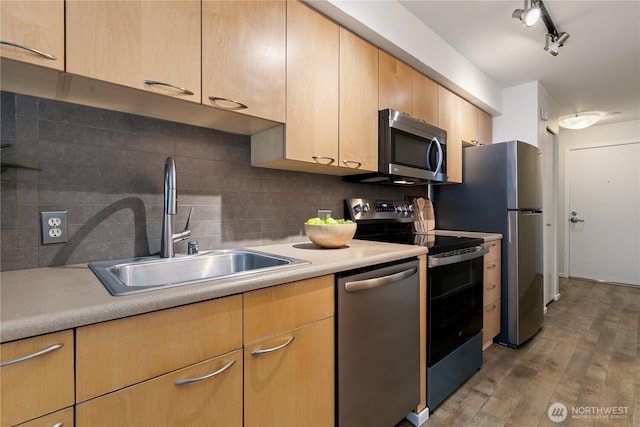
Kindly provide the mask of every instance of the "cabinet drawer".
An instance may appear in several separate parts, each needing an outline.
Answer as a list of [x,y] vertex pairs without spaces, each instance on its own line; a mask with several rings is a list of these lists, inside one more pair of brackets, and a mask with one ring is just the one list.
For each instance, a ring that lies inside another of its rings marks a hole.
[[[145,382],[128,387],[124,389],[77,405],[76,412],[76,426],[88,427],[135,426],[218,426],[223,427],[242,426],[242,391],[243,371],[242,350],[233,352]],[[194,382],[176,385],[175,381],[203,377],[218,371],[217,374]]]
[[501,294],[500,286],[500,282],[494,281],[492,282],[484,282],[483,306],[486,306],[497,299],[499,299]]
[[484,256],[484,262],[486,263],[500,259],[501,247],[501,242],[498,240],[485,243],[482,246],[489,249],[489,253]]
[[74,405],[74,347],[73,334],[71,330],[1,344],[0,349],[1,363],[16,362],[0,367],[1,395],[1,426],[8,426],[29,420],[60,409]]
[[44,416],[19,425],[18,427],[57,427],[55,426],[74,427],[74,407],[70,407],[63,410],[52,413]]
[[500,282],[501,275],[500,260],[496,260],[488,261],[485,260],[484,265],[484,274],[483,279],[485,284],[490,283]]
[[76,360],[77,402],[101,395],[239,348],[242,346],[242,295],[236,295],[208,301],[78,328],[76,332]]
[[334,279],[332,275],[324,276],[249,292],[244,295],[244,342],[248,343],[325,318],[334,315]]
[[489,304],[484,307],[483,320],[483,343],[486,343],[492,340],[500,331],[500,299],[498,299]]

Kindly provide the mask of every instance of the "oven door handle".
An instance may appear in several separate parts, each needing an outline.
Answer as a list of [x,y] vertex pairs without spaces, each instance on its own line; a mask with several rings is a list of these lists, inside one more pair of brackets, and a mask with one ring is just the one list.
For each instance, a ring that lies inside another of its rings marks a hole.
[[346,292],[357,292],[375,288],[392,284],[403,280],[412,276],[417,273],[417,267],[413,267],[400,272],[385,276],[370,279],[355,281],[349,281],[344,284],[344,288]]
[[447,256],[447,254],[440,254],[428,256],[428,267],[435,267],[453,264],[470,260],[481,257],[488,253],[489,253],[489,249],[485,248],[481,246],[477,246],[474,251],[470,252],[463,253],[451,256],[452,255]]

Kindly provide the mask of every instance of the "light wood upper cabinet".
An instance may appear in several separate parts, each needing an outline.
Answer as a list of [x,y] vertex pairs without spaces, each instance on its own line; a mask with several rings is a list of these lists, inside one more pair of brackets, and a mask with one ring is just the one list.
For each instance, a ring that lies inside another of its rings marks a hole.
[[297,1],[287,1],[287,68],[286,143],[286,157],[289,159],[322,164],[331,164],[335,166],[338,159],[338,118],[339,26],[313,10],[309,6]]
[[[143,0],[105,1],[66,1],[66,26],[67,72],[122,85],[154,92],[195,102],[201,103],[201,1],[188,0],[180,1],[159,1]],[[145,80],[158,83],[145,84]]]
[[[74,347],[73,330],[64,331],[2,344],[0,348],[1,364],[0,370],[1,402],[1,427],[10,426],[74,405]],[[58,422],[63,421],[68,415],[59,414],[61,418],[53,417]]]
[[0,40],[15,45],[0,44],[0,56],[28,63],[64,71],[65,58],[64,21],[64,10],[65,4],[63,0],[51,0],[47,1],[0,1]]
[[340,27],[340,87],[339,122],[339,166],[353,169],[356,173],[371,171],[377,171],[378,167],[378,49],[369,43],[345,29]]
[[384,51],[379,49],[379,98],[378,109],[381,110],[389,108],[411,115],[412,109],[412,95],[413,69],[408,65]]
[[[202,5],[202,103],[283,123],[285,122],[286,35],[286,1],[215,1],[203,0]],[[247,108],[234,109],[239,106],[225,99],[244,104]],[[223,98],[214,101],[208,97]]]
[[433,125],[438,124],[438,99],[439,85],[432,80],[416,70],[413,70],[412,77],[412,116]]
[[484,144],[490,144],[492,141],[492,117],[474,105],[464,100],[462,101],[463,109],[463,128],[462,140],[473,145]]
[[447,147],[446,151],[447,155],[447,172],[448,178],[447,182],[458,183],[462,183],[462,128],[463,104],[464,100],[455,94],[439,85],[438,92],[438,122],[437,126],[447,131],[447,137],[446,141]]

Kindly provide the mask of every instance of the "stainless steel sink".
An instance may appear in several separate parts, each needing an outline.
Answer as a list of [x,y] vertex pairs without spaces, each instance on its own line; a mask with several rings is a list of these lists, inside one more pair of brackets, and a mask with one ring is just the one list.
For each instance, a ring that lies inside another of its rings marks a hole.
[[89,267],[112,295],[117,296],[207,281],[226,279],[254,273],[269,271],[308,263],[308,261],[275,255],[252,250],[242,249],[240,250],[222,250],[202,253],[197,255],[177,255],[172,258],[149,257],[119,260],[104,261],[89,263]]

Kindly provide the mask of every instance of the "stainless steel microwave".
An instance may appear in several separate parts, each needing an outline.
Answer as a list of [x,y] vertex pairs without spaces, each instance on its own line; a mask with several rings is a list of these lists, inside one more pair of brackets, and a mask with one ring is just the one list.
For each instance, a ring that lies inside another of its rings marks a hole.
[[446,143],[446,131],[403,113],[392,109],[379,110],[378,172],[343,177],[348,181],[403,185],[422,184],[430,182],[443,182],[447,180]]

